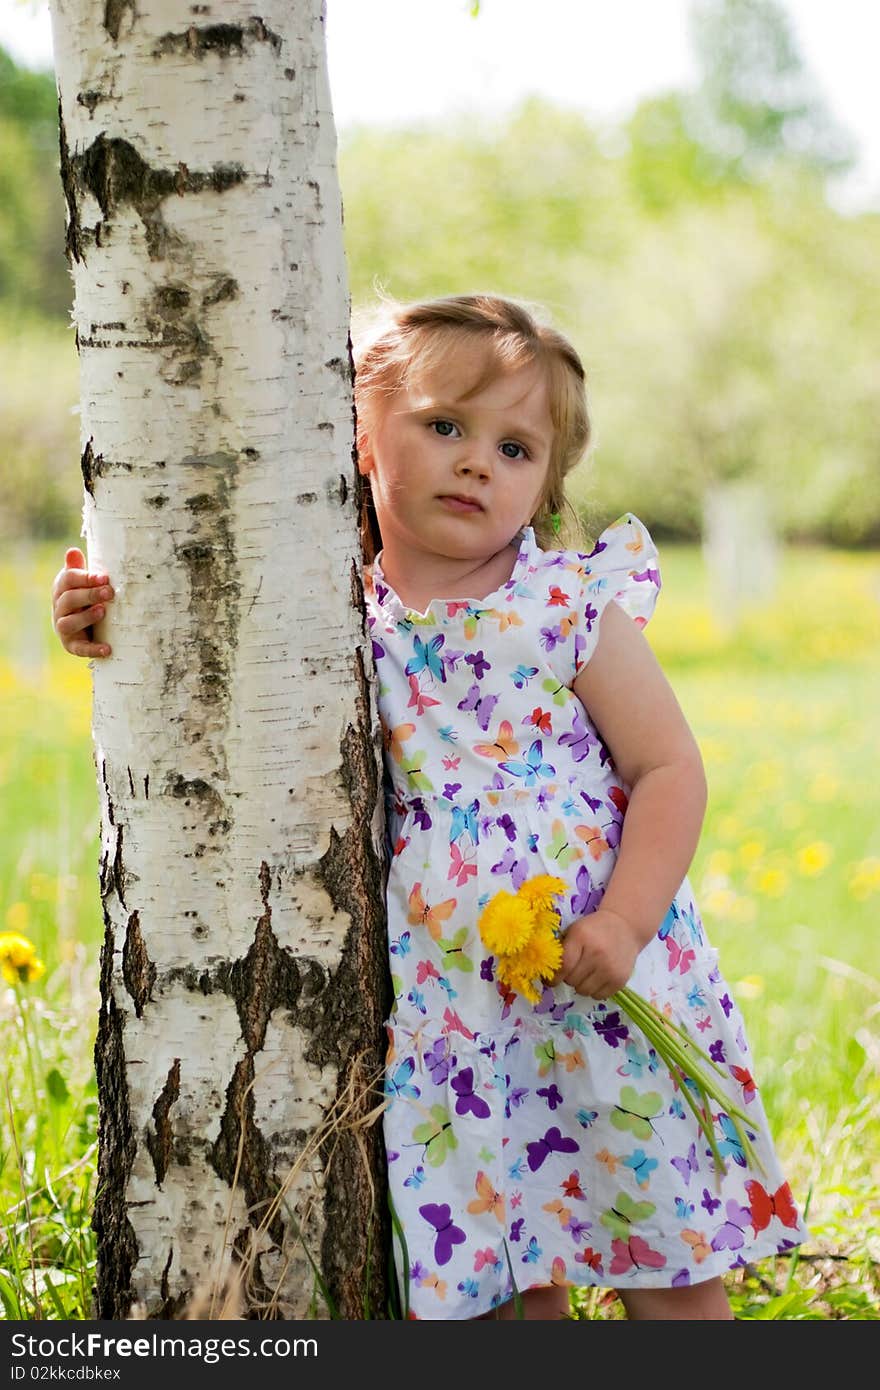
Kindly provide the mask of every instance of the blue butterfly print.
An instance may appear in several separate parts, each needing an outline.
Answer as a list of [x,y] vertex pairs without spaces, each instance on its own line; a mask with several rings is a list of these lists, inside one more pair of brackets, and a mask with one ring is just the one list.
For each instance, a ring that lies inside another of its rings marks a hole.
[[420,1188],[426,1179],[425,1171],[423,1165],[418,1165],[414,1170],[404,1181],[404,1185],[409,1187]]
[[637,1148],[632,1154],[624,1158],[624,1166],[633,1169],[637,1182],[641,1185],[647,1185],[651,1172],[658,1167],[658,1160],[647,1156],[642,1148]]
[[678,1097],[674,1097],[670,1105],[668,1113],[677,1118],[682,1120],[685,1116],[685,1110],[683,1105]]
[[674,902],[667,912],[662,922],[658,931],[658,936],[660,940],[665,940],[670,933],[677,919],[677,911]]
[[383,1085],[384,1092],[393,1098],[402,1097],[413,1099],[419,1098],[421,1090],[416,1086],[409,1083],[414,1071],[415,1063],[413,1057],[409,1057],[400,1063],[392,1075],[386,1075]]
[[405,930],[401,934],[399,938],[393,939],[390,945],[390,950],[392,954],[400,955],[402,957],[409,953],[411,946],[411,934],[409,930]]
[[466,809],[458,805],[452,805],[452,821],[450,837],[450,843],[456,842],[462,834],[467,832],[475,845],[479,843],[479,831],[477,817],[479,809],[479,801],[474,799]]
[[525,786],[533,786],[538,777],[548,777],[556,773],[555,766],[543,761],[543,748],[541,739],[536,739],[531,745],[525,756],[525,762],[519,761],[507,761],[499,763],[498,767],[514,776],[523,778]]
[[525,1166],[525,1159],[521,1156],[511,1164],[508,1169],[508,1178],[512,1181],[518,1181],[524,1176]]
[[406,675],[414,675],[422,670],[426,669],[441,682],[445,682],[446,677],[444,667],[439,652],[445,641],[445,634],[438,634],[428,642],[424,642],[417,633],[413,639],[415,656],[406,664],[405,671]]
[[746,1159],[742,1144],[737,1134],[732,1121],[726,1113],[720,1112],[718,1116],[718,1122],[724,1134],[725,1138],[718,1143],[718,1150],[722,1156],[729,1154],[737,1165],[741,1167],[746,1167]]
[[459,1291],[475,1299],[478,1295],[479,1287],[477,1282],[472,1277],[458,1283],[457,1287]]
[[694,984],[688,994],[687,999],[688,1005],[692,1008],[704,1008],[707,1004],[702,990],[698,984]]
[[514,671],[510,673],[515,685],[518,689],[523,689],[538,672],[538,668],[525,666],[520,663]]
[[686,1200],[678,1195],[675,1199],[676,1216],[680,1219],[687,1220],[693,1216],[695,1209],[694,1203],[686,1201]]
[[536,1263],[542,1254],[542,1248],[538,1245],[536,1237],[532,1236],[522,1257],[522,1262],[527,1263]]
[[438,985],[445,991],[449,999],[452,1000],[458,996],[458,992],[452,985],[448,978],[440,976],[437,981]]
[[407,993],[407,999],[421,1014],[425,1015],[427,1013],[423,992],[414,987]]
[[595,1121],[598,1117],[598,1112],[594,1110],[589,1110],[581,1108],[576,1113],[576,1117],[581,1126],[588,1129]]
[[627,1040],[626,1045],[627,1062],[617,1069],[619,1075],[628,1075],[640,1078],[646,1066],[652,1074],[657,1071],[659,1066],[658,1056],[652,1047],[647,1054],[638,1049],[632,1040]]
[[445,742],[453,744],[457,741],[458,734],[453,725],[446,725],[438,730],[438,737]]
[[565,1016],[564,1025],[565,1029],[575,1031],[584,1036],[591,1036],[591,1030],[582,1014],[576,1011],[572,1011]]

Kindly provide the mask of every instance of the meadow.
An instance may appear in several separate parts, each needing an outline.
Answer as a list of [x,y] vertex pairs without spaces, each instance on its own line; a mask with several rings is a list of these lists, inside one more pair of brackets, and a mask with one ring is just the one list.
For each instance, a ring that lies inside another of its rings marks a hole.
[[[880,1284],[880,1148],[876,1121],[880,1096],[880,989],[874,948],[880,891],[880,700],[880,554],[812,548],[784,550],[771,602],[745,609],[735,627],[725,627],[714,615],[699,548],[661,546],[664,592],[647,634],[700,741],[709,780],[709,809],[691,875],[710,935],[744,1012],[770,1123],[797,1200],[806,1210],[811,1239],[799,1252],[730,1274],[727,1281],[737,1316],[746,1319],[877,1319]],[[0,1031],[5,1075],[0,1132],[0,1298],[7,1318],[90,1318],[95,1251],[90,1216],[95,1191],[97,1102],[92,1053],[98,1006],[98,964],[102,925],[98,885],[98,806],[90,733],[89,666],[64,654],[51,629],[49,592],[65,546],[59,543],[8,550],[0,567],[0,600],[7,618],[0,632],[0,932],[25,937],[45,969],[30,981],[0,980]],[[596,1292],[572,1298],[574,1317],[611,1320],[622,1315],[614,1296]]]

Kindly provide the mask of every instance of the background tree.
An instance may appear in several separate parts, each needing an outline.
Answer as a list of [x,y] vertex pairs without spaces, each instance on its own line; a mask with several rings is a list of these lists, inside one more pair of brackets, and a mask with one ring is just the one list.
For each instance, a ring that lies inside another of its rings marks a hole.
[[343,1317],[383,1307],[385,1223],[378,1129],[363,1126],[381,1053],[386,973],[382,920],[378,742],[359,576],[346,277],[320,0],[274,0],[254,19],[232,4],[195,9],[184,24],[178,4],[53,0],[52,17],[60,107],[61,160],[80,372],[84,528],[90,565],[112,575],[118,596],[104,630],[115,655],[94,669],[93,731],[101,808],[101,891],[105,928],[96,1064],[100,1095],[97,1316],[123,1318],[136,1298],[151,1315],[172,1316],[235,1255],[246,1273],[245,1310],[256,1316],[307,1314],[318,1276]]

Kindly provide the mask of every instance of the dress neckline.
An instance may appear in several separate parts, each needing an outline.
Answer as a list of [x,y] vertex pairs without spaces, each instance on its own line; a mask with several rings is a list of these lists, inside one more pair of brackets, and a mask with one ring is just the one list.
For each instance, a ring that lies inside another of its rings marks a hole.
[[509,578],[495,590],[480,599],[464,597],[432,599],[423,611],[406,606],[384,576],[380,562],[381,550],[369,567],[372,577],[377,600],[383,609],[393,611],[416,620],[428,618],[436,608],[456,605],[466,608],[477,608],[492,607],[495,599],[509,596],[520,580],[520,576],[531,560],[536,543],[533,526],[525,526],[517,534],[518,550]]

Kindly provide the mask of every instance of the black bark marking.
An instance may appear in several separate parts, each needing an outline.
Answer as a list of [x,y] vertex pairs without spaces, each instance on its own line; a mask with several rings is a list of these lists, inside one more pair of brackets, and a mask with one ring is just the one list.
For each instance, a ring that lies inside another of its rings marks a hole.
[[[237,1064],[226,1092],[226,1102],[217,1139],[211,1150],[210,1160],[215,1172],[232,1188],[237,1180],[243,1186],[250,1218],[254,1226],[262,1225],[269,1207],[278,1192],[277,1184],[270,1178],[271,1158],[268,1146],[254,1119],[255,1102],[253,1085],[255,1072],[253,1056],[249,1053]],[[283,1240],[284,1228],[280,1213],[266,1227],[273,1241],[280,1246]]]
[[282,44],[280,36],[266,27],[261,18],[254,17],[245,24],[219,24],[202,26],[190,25],[187,30],[177,33],[167,33],[159,39],[153,51],[153,57],[161,57],[171,54],[189,53],[200,61],[209,53],[216,53],[221,59],[245,55],[245,39],[269,43],[277,52]]
[[123,979],[127,990],[134,1003],[137,1017],[142,1017],[146,1003],[150,1001],[157,973],[155,964],[149,958],[140,929],[138,912],[134,910],[131,914],[128,921],[122,959],[123,965]]
[[130,1278],[139,1253],[135,1232],[128,1218],[125,1194],[137,1146],[132,1127],[126,1077],[126,1062],[123,1038],[124,1016],[115,1003],[112,984],[114,945],[113,927],[105,906],[104,911],[105,934],[101,952],[101,1005],[94,1053],[98,1088],[101,1099],[98,1142],[98,1171],[92,1225],[97,1237],[97,1264],[95,1303],[97,1319],[126,1319],[134,1297]]
[[214,277],[211,287],[202,295],[202,308],[210,307],[222,301],[233,300],[239,297],[239,284],[233,277],[221,274]]
[[172,1105],[178,1100],[180,1091],[180,1058],[175,1058],[166,1078],[162,1091],[156,1101],[152,1111],[155,1128],[153,1132],[147,1132],[146,1145],[153,1161],[157,1184],[161,1188],[172,1157],[173,1141],[173,1132],[169,1114]]
[[171,243],[171,235],[161,216],[161,204],[169,197],[212,190],[221,193],[246,181],[247,175],[241,165],[217,163],[210,171],[190,172],[184,164],[172,169],[154,168],[147,164],[132,144],[122,138],[108,138],[103,131],[82,153],[70,153],[59,105],[59,123],[62,183],[68,208],[67,250],[69,259],[81,262],[89,236],[96,240],[107,232],[99,230],[100,224],[90,232],[82,226],[79,212],[83,194],[88,193],[97,201],[106,224],[110,223],[116,210],[124,205],[131,205],[140,217],[145,229],[148,253],[151,259],[162,259]]
[[99,103],[110,99],[107,93],[91,90],[89,91],[79,92],[76,97],[76,103],[88,109],[91,117],[93,118],[95,109]]
[[81,469],[85,488],[93,499],[95,498],[94,485],[95,478],[101,476],[104,470],[104,460],[102,455],[95,455],[92,447],[93,436],[87,442],[81,458]]
[[130,12],[132,27],[133,27],[136,15],[134,4],[134,0],[105,0],[104,26],[114,42],[118,42],[123,18],[126,11]]
[[127,769],[130,791],[132,798],[134,799],[136,795],[133,778],[130,766],[127,766]]
[[214,817],[209,826],[209,834],[228,831],[232,823],[227,804],[218,790],[202,779],[195,779],[188,781],[179,774],[169,774],[166,779],[166,792],[177,799],[182,799],[187,807],[194,801],[198,809],[195,823],[203,824],[206,817]]

